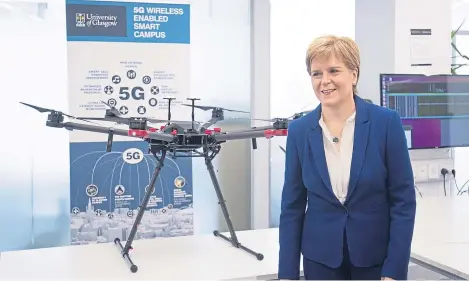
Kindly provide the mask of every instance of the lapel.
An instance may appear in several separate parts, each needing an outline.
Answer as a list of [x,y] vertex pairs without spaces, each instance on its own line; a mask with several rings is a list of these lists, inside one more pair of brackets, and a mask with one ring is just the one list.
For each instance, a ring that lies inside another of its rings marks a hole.
[[365,160],[367,146],[368,144],[370,123],[369,120],[369,114],[367,104],[364,100],[357,96],[355,96],[356,112],[355,128],[354,137],[354,141],[351,166],[350,175],[349,186],[346,200],[348,201],[353,192],[357,186],[357,182]]
[[312,123],[312,127],[308,131],[308,138],[310,147],[313,154],[314,161],[319,174],[320,175],[325,186],[331,195],[335,197],[331,184],[330,177],[325,156],[322,128],[320,127],[319,122],[321,115],[321,104],[310,114],[313,118]]
[[[364,100],[357,96],[355,96],[356,115],[355,122],[354,142],[350,175],[349,192],[348,190],[347,201],[355,188],[365,159],[365,158],[368,141],[369,127],[370,125],[367,106]],[[326,160],[325,155],[322,129],[319,124],[319,122],[321,115],[321,104],[311,113],[312,121],[311,119],[312,125],[308,130],[308,138],[310,147],[312,151],[315,164],[325,186],[332,196],[336,198],[332,189],[331,183]]]

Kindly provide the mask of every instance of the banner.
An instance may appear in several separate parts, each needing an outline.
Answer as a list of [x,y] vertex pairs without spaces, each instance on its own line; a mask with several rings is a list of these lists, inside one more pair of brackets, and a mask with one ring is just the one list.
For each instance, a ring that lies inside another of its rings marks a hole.
[[[168,119],[166,96],[177,98],[171,102],[171,119],[190,120],[190,107],[176,106],[190,96],[190,6],[186,4],[145,3],[97,1],[67,1],[66,10],[67,18],[69,105],[69,114],[76,117],[103,117],[111,107],[117,109],[123,117],[145,117],[163,119]],[[74,130],[70,132],[70,182],[71,244],[107,243],[119,238],[126,241],[156,164],[156,158],[148,152],[148,143],[134,138],[115,136],[111,152],[106,152],[107,134]],[[190,158],[171,159],[168,155],[135,239],[188,235],[193,235],[192,162]],[[117,124],[105,120],[91,121],[97,125],[128,129],[127,125]],[[159,128],[162,124],[148,124]],[[85,122],[73,118],[73,122]]]

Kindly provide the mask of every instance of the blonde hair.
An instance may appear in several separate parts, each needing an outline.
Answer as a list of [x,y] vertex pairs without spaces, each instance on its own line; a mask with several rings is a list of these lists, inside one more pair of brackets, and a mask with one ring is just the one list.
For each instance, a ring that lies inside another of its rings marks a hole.
[[[355,41],[350,38],[346,37],[341,37],[330,35],[325,35],[327,36],[322,36],[315,39],[310,43],[307,49],[306,56],[306,65],[308,74],[311,75],[311,63],[313,59],[318,58],[327,58],[333,56],[340,60],[351,70],[357,70],[357,83],[358,81],[360,65],[360,57],[359,50],[358,46]],[[353,84],[353,92],[356,93],[357,91],[357,86]]]

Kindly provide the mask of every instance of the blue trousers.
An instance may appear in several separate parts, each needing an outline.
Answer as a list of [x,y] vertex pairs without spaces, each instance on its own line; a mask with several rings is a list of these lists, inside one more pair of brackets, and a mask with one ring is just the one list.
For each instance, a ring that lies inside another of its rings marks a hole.
[[345,233],[344,234],[344,250],[343,260],[341,266],[337,268],[331,268],[325,265],[313,261],[305,258],[303,260],[303,269],[305,280],[381,280],[381,273],[382,265],[375,266],[371,267],[356,267],[351,263],[349,255],[348,245]]

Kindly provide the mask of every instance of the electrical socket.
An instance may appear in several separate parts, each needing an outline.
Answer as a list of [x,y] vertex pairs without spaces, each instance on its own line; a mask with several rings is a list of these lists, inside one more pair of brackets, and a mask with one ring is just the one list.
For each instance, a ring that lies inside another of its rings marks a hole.
[[427,165],[423,163],[422,164],[418,164],[414,166],[417,168],[415,175],[415,178],[419,180],[417,181],[424,181],[428,180],[428,165]]
[[431,179],[439,179],[441,175],[441,170],[439,164],[440,163],[429,163],[428,166],[428,178]]

